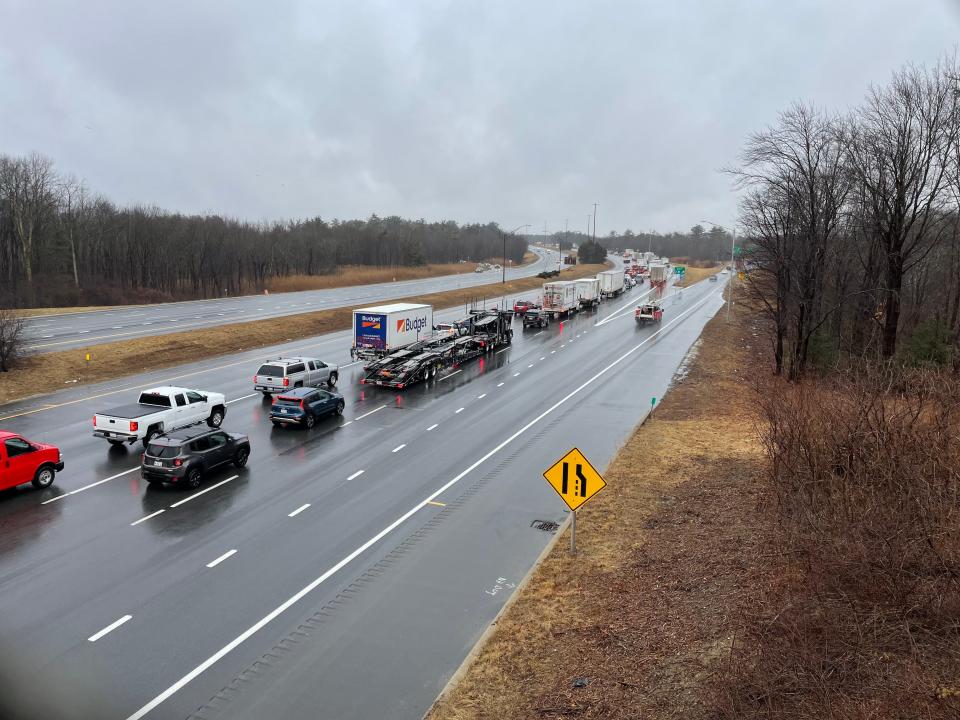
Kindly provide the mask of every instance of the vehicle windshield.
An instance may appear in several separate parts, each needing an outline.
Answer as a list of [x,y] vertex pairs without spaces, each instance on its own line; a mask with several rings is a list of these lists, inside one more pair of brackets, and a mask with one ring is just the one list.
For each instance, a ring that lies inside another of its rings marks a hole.
[[157,458],[173,458],[180,454],[180,445],[170,445],[151,443],[146,450],[146,455]]
[[147,392],[141,394],[138,403],[142,404],[168,408],[172,406],[170,397],[156,393],[145,393]]
[[284,373],[283,367],[275,365],[271,365],[267,364],[260,367],[257,373],[258,375],[273,376],[278,376],[282,377]]

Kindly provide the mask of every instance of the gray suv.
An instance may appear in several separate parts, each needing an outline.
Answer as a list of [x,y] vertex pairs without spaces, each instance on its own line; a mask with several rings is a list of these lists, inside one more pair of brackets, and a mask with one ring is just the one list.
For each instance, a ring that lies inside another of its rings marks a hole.
[[297,357],[281,357],[267,362],[258,369],[253,381],[255,391],[261,392],[265,397],[299,387],[318,387],[325,384],[329,389],[336,385],[338,378],[338,365],[329,364],[315,358]]

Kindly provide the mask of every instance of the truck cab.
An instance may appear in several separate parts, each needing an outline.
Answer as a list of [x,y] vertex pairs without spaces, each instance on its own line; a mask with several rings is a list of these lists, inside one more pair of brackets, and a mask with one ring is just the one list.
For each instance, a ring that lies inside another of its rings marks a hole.
[[45,488],[52,484],[56,473],[64,469],[64,463],[59,449],[52,445],[28,440],[15,433],[0,431],[0,491],[31,482],[36,488]]

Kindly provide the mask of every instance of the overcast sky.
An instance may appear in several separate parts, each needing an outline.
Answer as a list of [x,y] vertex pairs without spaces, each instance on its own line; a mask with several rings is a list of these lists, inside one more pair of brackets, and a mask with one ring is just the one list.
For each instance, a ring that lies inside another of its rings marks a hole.
[[956,0],[783,0],[539,1],[229,2],[0,0],[0,154],[44,153],[116,202],[149,204],[190,213],[213,212],[253,220],[319,216],[329,219],[386,215],[532,226],[536,229],[584,229],[594,201],[599,202],[597,232],[686,229],[702,218],[728,224],[736,214],[736,197],[721,169],[735,162],[746,134],[768,123],[795,98],[842,110],[858,103],[871,83],[884,83],[905,62],[930,63],[956,47],[960,17]]

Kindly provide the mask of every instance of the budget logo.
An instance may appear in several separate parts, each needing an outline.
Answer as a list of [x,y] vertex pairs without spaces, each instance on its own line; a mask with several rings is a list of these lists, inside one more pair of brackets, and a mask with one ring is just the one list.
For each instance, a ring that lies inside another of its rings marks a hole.
[[425,317],[418,317],[420,318],[408,319],[399,319],[396,326],[397,332],[412,331],[420,332],[425,329],[427,322]]
[[368,329],[381,330],[381,322],[380,318],[375,317],[371,318],[365,316],[361,316],[361,327],[364,329]]

